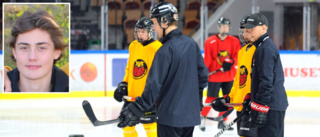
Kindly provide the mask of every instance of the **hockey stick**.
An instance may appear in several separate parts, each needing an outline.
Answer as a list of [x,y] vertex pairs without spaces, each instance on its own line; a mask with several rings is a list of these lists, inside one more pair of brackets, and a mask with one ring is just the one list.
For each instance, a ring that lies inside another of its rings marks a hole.
[[243,106],[243,104],[241,103],[225,103],[226,106],[230,107],[239,106]]
[[230,108],[232,109],[227,110],[225,113],[218,117],[204,117],[207,119],[214,121],[221,121],[228,116],[233,112],[234,108]]
[[[242,106],[242,103],[225,103],[224,105],[228,106],[228,107],[241,106]],[[211,103],[205,103],[204,106],[211,106]]]
[[[95,126],[107,125],[108,124],[118,123],[120,120],[119,118],[105,121],[99,121],[96,117],[94,113],[90,103],[86,100],[85,99],[82,103],[82,106],[85,112],[91,123]],[[133,100],[134,102],[135,98],[127,96],[123,96],[123,98],[129,100]],[[152,115],[151,113],[150,115]],[[142,119],[143,121],[143,118]]]
[[[234,60],[232,58],[226,58],[224,59],[223,63],[225,63],[225,62],[232,65],[231,66],[234,64]],[[209,77],[210,75],[214,74],[220,71],[224,72],[224,70],[222,66],[220,69],[214,71],[209,73]],[[223,66],[223,65],[222,65]]]
[[[117,123],[119,122],[119,119],[116,119],[104,121],[99,121],[96,117],[94,113],[90,103],[86,100],[85,99],[82,103],[82,106],[86,114],[90,121],[94,126],[98,126],[110,124]],[[135,100],[135,98],[127,96],[125,96],[122,98],[129,100]]]
[[128,96],[123,96],[123,99],[135,101],[135,98]]
[[219,137],[221,135],[228,129],[233,125],[235,124],[233,123],[236,123],[244,114],[244,112],[243,112],[231,122],[227,125],[219,132],[213,137]]
[[91,123],[95,126],[99,126],[104,125],[111,124],[119,122],[119,119],[116,119],[104,121],[99,121],[96,117],[90,104],[87,100],[85,100],[82,102],[82,106],[85,112]]
[[220,71],[224,71],[223,70],[222,66],[220,69],[213,71],[209,73],[209,76],[216,73]]

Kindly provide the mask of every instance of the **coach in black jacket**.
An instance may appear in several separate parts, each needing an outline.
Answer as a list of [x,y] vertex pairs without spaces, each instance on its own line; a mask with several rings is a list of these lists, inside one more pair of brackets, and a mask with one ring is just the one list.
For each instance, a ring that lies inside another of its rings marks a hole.
[[200,125],[200,116],[199,116],[202,103],[202,91],[207,85],[208,75],[208,71],[198,46],[192,38],[182,35],[180,30],[177,29],[178,12],[174,6],[171,3],[163,2],[157,5],[152,9],[151,13],[154,24],[154,29],[162,40],[163,46],[159,48],[154,58],[153,63],[148,76],[145,89],[141,97],[137,97],[135,102],[131,103],[121,112],[119,127],[131,126],[136,124],[138,120],[143,114],[142,111],[150,109],[155,102],[156,105],[157,124],[158,137],[179,137],[183,136],[187,137],[192,136],[195,125]]
[[252,70],[251,99],[252,103],[251,104],[250,121],[252,127],[258,127],[258,137],[284,137],[284,122],[285,112],[288,106],[287,95],[284,86],[284,74],[280,58],[279,52],[274,43],[270,38],[267,32],[268,26],[268,22],[265,16],[259,13],[252,14],[246,15],[243,19],[244,24],[240,26],[249,37],[249,39],[257,48],[254,54],[252,61]]

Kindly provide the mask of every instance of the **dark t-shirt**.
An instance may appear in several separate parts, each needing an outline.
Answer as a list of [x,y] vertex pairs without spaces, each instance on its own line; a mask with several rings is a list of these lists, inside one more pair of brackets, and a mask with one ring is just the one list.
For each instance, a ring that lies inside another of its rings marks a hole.
[[[54,65],[53,66],[52,70],[51,83],[51,87],[50,92],[69,92],[69,78],[64,72]],[[10,70],[7,74],[11,82],[12,92],[21,92],[18,86],[19,78],[19,70],[16,68],[11,71]]]

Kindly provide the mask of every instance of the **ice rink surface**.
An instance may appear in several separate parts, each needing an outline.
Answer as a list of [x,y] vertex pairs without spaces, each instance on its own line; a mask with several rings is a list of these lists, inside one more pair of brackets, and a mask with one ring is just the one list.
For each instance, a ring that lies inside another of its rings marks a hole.
[[[114,124],[96,127],[91,124],[85,114],[82,108],[82,101],[87,100],[90,102],[96,115],[99,120],[108,120],[117,118],[119,114],[122,104],[117,102],[112,98],[74,98],[46,99],[0,100],[0,137],[68,137],[72,134],[81,134],[85,137],[122,137],[122,129],[119,128]],[[319,137],[320,121],[320,108],[318,104],[320,100],[320,98],[290,97],[289,100],[289,107],[286,113],[285,126],[285,137]],[[217,130],[217,122],[207,120],[206,125],[206,131],[202,132],[197,125],[194,131],[194,137],[212,137],[221,130]],[[237,137],[236,130],[226,132],[220,137]],[[146,137],[146,136],[141,124],[136,127],[140,137]],[[229,116],[228,123],[235,118],[235,111]],[[209,115],[214,117],[218,114],[212,110]]]

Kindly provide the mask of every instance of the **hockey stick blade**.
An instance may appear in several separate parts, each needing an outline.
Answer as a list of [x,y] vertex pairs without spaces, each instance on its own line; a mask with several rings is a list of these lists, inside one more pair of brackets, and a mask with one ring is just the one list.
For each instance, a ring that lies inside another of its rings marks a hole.
[[119,119],[115,119],[106,121],[101,121],[97,120],[97,119],[90,104],[87,100],[85,100],[82,102],[82,106],[86,114],[90,121],[94,126],[98,126],[110,124],[119,122]]
[[233,123],[236,123],[244,114],[244,112],[243,112],[231,122],[227,125],[219,132],[213,137],[219,137],[221,135],[228,129],[233,125],[235,124]]
[[234,108],[230,108],[232,109],[227,110],[224,114],[218,117],[207,117],[205,118],[213,121],[221,121],[228,116],[233,112]]
[[94,124],[97,120],[97,119],[94,113],[90,104],[87,100],[85,100],[82,102],[82,106],[85,112],[91,123],[95,126],[95,124]]

